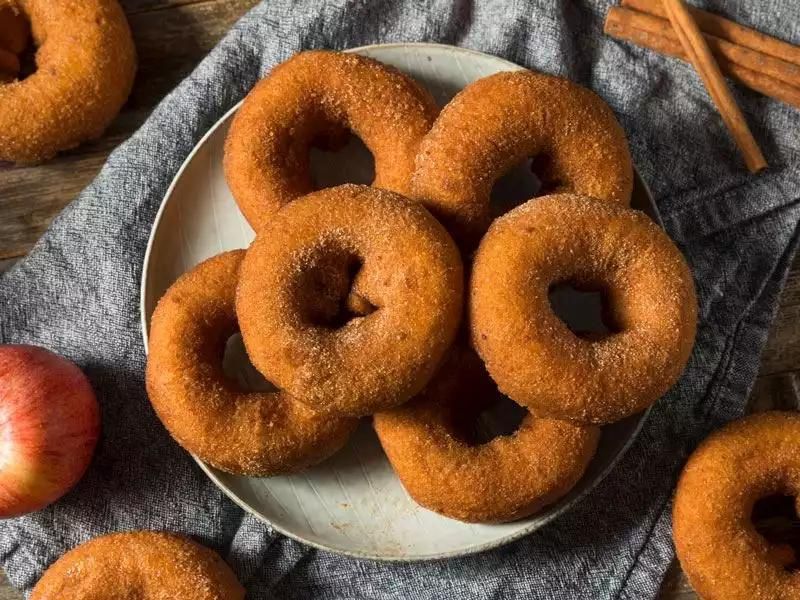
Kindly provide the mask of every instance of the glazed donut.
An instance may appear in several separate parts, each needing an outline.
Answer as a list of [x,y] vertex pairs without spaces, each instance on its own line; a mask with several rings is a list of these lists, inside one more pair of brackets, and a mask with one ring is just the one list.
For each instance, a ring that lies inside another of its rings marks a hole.
[[386,455],[410,496],[420,505],[448,517],[467,522],[506,522],[530,516],[563,496],[577,483],[594,454],[600,435],[599,428],[527,415],[513,435],[496,437],[484,444],[473,444],[468,432],[469,426],[496,398],[497,390],[474,352],[456,349],[421,395],[401,407],[374,415],[374,426]]
[[154,600],[188,598],[195,600],[243,600],[245,591],[230,568],[217,553],[182,536],[169,533],[145,531],[134,531],[103,536],[90,540],[67,553],[50,566],[32,591],[30,600],[107,600],[111,598],[134,598],[138,600]]
[[[254,365],[268,379],[315,410],[359,417],[403,403],[421,390],[434,373],[456,333],[462,312],[463,276],[459,252],[445,230],[422,206],[392,192],[364,186],[344,185],[312,193],[284,207],[250,247],[243,262],[236,304],[244,345]],[[369,306],[373,310],[364,316],[355,315]],[[361,311],[346,310],[354,303]]]
[[492,220],[490,196],[495,181],[526,158],[535,157],[533,167],[542,183],[542,192],[572,191],[627,206],[632,192],[633,176],[632,165],[625,135],[609,107],[591,91],[562,78],[526,71],[499,73],[476,81],[465,88],[445,107],[421,145],[412,184],[412,197],[417,198],[444,224],[462,248],[472,250]]
[[[36,71],[24,80],[0,84],[0,160],[24,164],[35,163],[49,158],[84,141],[99,137],[118,112],[130,93],[136,68],[135,50],[125,16],[116,0],[0,0],[0,4],[5,8],[0,14],[0,31],[12,32],[11,39],[19,39],[17,22],[8,22],[21,12],[30,20],[34,41],[38,47],[36,54]],[[14,55],[20,52],[19,46],[2,46]],[[0,33],[0,39],[9,40],[8,35]]]
[[[681,254],[664,232],[642,213],[607,202],[569,194],[558,194],[528,201],[495,221],[481,242],[474,259],[470,295],[470,317],[473,343],[502,392],[539,415],[597,424],[610,423],[640,411],[662,396],[679,377],[691,353],[695,334],[697,305],[691,273]],[[604,291],[612,333],[597,339],[578,338],[552,310],[549,300],[550,287],[561,282]]]
[[238,274],[245,251],[239,250],[221,254],[202,263],[178,279],[160,300],[152,316],[146,377],[148,395],[157,414],[175,440],[183,447],[209,464],[228,472],[253,476],[267,476],[297,471],[326,459],[344,445],[357,424],[357,420],[319,415],[282,392],[244,392],[222,372],[222,361],[227,340],[238,331],[234,303]]
[[309,167],[309,149],[319,137],[329,138],[332,130],[351,129],[373,154],[375,167],[375,186],[407,194],[419,144],[436,117],[438,109],[431,95],[408,76],[375,60],[355,54],[327,51],[304,51],[279,65],[249,93],[235,117],[226,140],[224,163],[226,178],[239,207],[256,232],[264,228],[281,206],[313,190]]
[[784,568],[796,558],[790,547],[772,545],[756,531],[750,516],[757,500],[776,494],[795,496],[796,510],[800,508],[800,414],[771,412],[747,417],[731,424],[714,433],[692,454],[679,480],[673,507],[673,534],[678,557],[690,583],[704,600],[800,599],[800,572],[792,572]]

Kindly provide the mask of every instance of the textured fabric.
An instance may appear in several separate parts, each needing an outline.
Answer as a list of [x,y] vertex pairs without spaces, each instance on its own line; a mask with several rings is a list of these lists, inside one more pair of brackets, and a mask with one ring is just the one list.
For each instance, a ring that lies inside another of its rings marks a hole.
[[[1,341],[42,344],[76,361],[89,374],[102,402],[104,432],[95,461],[82,483],[58,504],[39,513],[0,523],[0,556],[14,584],[28,590],[48,564],[72,546],[102,532],[133,528],[160,528],[184,532],[219,550],[235,568],[252,598],[589,598],[654,598],[671,557],[669,505],[674,480],[687,453],[708,431],[742,412],[785,274],[792,258],[800,209],[800,113],[744,89],[734,90],[769,161],[770,169],[759,176],[749,175],[697,77],[686,65],[602,36],[602,24],[609,2],[512,1],[364,2],[266,0],[250,12],[184,82],[164,100],[141,130],[114,152],[96,180],[57,219],[29,256],[0,279]],[[628,133],[635,161],[654,194],[669,232],[685,251],[697,278],[701,322],[695,351],[683,379],[655,408],[640,437],[612,474],[583,502],[544,530],[503,548],[466,559],[407,565],[359,561],[313,550],[271,532],[224,498],[165,432],[149,406],[142,381],[145,358],[139,326],[139,286],[144,249],[154,215],[175,172],[199,138],[275,64],[303,47],[339,48],[396,41],[439,41],[496,54],[533,69],[564,75],[599,92],[615,110]],[[755,0],[739,3],[713,1],[739,21],[799,43],[800,4],[773,5]]]

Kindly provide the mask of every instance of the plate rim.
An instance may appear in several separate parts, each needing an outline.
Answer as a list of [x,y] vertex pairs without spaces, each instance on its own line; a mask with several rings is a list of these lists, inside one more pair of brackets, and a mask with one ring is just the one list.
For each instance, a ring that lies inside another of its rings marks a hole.
[[[406,563],[429,562],[474,555],[504,546],[529,535],[566,513],[598,487],[616,467],[638,438],[652,409],[652,405],[641,413],[631,434],[614,457],[595,478],[595,482],[545,517],[505,536],[462,549],[420,556],[384,555],[335,547],[304,538],[271,521],[243,500],[219,479],[213,468],[193,454],[189,453],[205,474],[234,504],[274,531],[304,545],[320,550],[358,559],[394,563]],[[167,205],[181,177],[196,155],[209,139],[242,105],[244,97],[222,115],[195,144],[178,169],[164,194],[153,221],[142,262],[141,281],[139,288],[139,316],[145,354],[148,355],[148,329],[145,303],[150,261],[157,231]],[[348,53],[358,53],[378,49],[401,48],[434,48],[441,51],[490,58],[518,70],[526,70],[526,68],[502,57],[472,49],[446,44],[427,42],[393,42],[381,44],[369,44],[341,50]],[[663,228],[663,222],[647,182],[643,179],[634,165],[634,178],[641,186],[652,207],[659,226]]]

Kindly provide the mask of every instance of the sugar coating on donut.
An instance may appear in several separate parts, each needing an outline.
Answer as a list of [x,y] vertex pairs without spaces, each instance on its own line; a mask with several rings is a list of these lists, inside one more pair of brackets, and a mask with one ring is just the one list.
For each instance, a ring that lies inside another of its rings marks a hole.
[[689,458],[677,486],[673,509],[673,530],[676,549],[682,567],[694,589],[706,600],[800,599],[800,572],[787,570],[787,564],[796,560],[790,548],[773,545],[757,532],[751,518],[752,508],[758,500],[774,494],[783,494],[795,497],[796,510],[800,507],[800,413],[770,412],[745,417],[726,426],[710,435]]
[[[463,271],[457,248],[440,224],[421,206],[391,192],[365,186],[345,185],[313,193],[284,207],[250,247],[243,262],[236,306],[245,345],[255,366],[272,382],[313,408],[352,416],[363,415],[407,401],[427,383],[453,340],[462,315]],[[348,304],[348,286],[374,310],[365,315],[351,314],[338,321],[319,318]]]
[[[482,241],[473,264],[470,288],[470,318],[472,340],[498,387],[511,398],[542,415],[596,424],[609,423],[643,410],[665,393],[678,378],[690,355],[695,335],[697,306],[691,273],[681,254],[665,233],[643,213],[610,203],[570,194],[558,194],[531,200],[495,221]],[[614,331],[595,340],[577,336],[552,310],[549,298],[550,287],[559,283],[571,283],[603,291]]]
[[420,200],[447,228],[465,250],[472,250],[491,222],[490,194],[495,181],[525,159],[534,157],[533,167],[543,185],[542,193],[572,191],[626,206],[629,202],[633,183],[633,169],[625,135],[610,108],[593,92],[563,78],[527,71],[499,73],[477,80],[465,88],[445,107],[420,146],[412,186],[412,196]]
[[496,389],[477,356],[470,350],[454,348],[447,362],[419,396],[403,406],[374,415],[374,426],[384,450],[398,476],[411,497],[419,504],[442,515],[468,522],[506,522],[530,516],[563,497],[580,479],[596,450],[600,432],[599,428],[527,415],[513,434],[497,437],[485,443],[473,444],[460,433],[463,421],[474,421],[481,411],[490,405]]
[[169,533],[146,531],[134,531],[103,536],[88,541],[65,554],[46,570],[31,594],[30,600],[105,600],[109,598],[135,598],[139,600],[156,600],[186,598],[197,600],[243,600],[245,591],[230,568],[217,553],[185,537]]
[[183,447],[205,461],[227,472],[257,476],[274,475],[295,472],[324,460],[341,448],[357,425],[357,420],[320,415],[283,392],[256,392],[243,390],[223,372],[222,364],[226,343],[238,330],[234,302],[239,270],[245,252],[241,250],[221,254],[202,263],[178,279],[160,300],[151,320],[146,378],[148,395],[157,414],[175,440]]
[[355,54],[317,50],[302,52],[279,65],[249,93],[233,122],[226,140],[224,162],[226,179],[241,210],[256,231],[267,225],[273,215],[281,206],[313,190],[309,167],[309,149],[322,137],[326,141],[340,136],[342,130],[350,130],[362,140],[374,156],[375,174],[373,185],[407,194],[420,141],[435,119],[439,109],[431,95],[413,79],[398,70],[372,59]]
[[0,160],[26,164],[39,162],[88,140],[99,137],[119,111],[131,91],[136,67],[135,49],[124,13],[116,0],[1,0],[0,5],[7,9],[0,12],[0,31],[14,14],[21,12],[30,20],[34,41],[37,46],[35,72],[25,79],[0,84]]

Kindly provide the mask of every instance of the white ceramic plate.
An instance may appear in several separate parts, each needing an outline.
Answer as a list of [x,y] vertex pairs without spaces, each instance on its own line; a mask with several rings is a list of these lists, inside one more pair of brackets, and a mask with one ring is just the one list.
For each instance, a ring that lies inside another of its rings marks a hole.
[[[423,560],[471,554],[504,544],[540,528],[565,511],[601,481],[635,438],[645,418],[645,413],[605,428],[596,456],[581,481],[566,498],[532,518],[501,525],[471,525],[448,519],[417,506],[404,491],[383,453],[367,420],[341,452],[321,465],[297,475],[271,478],[242,477],[224,473],[198,461],[206,473],[233,501],[284,534],[315,547],[359,557],[386,560]],[[163,293],[182,274],[201,261],[225,250],[247,247],[255,235],[239,211],[224,179],[222,164],[224,140],[237,105],[215,125],[191,152],[168,190],[155,221],[145,257],[141,293],[141,319],[146,344],[150,316]],[[442,105],[469,82],[496,72],[520,69],[517,65],[487,54],[447,46],[427,44],[396,44],[365,47],[351,50],[398,67],[424,84]],[[372,157],[356,142],[334,157],[320,155],[312,162],[318,184],[327,185],[349,181],[369,182]],[[252,372],[239,342],[226,356],[226,370],[252,384]],[[638,176],[633,205],[658,218],[648,192]]]

